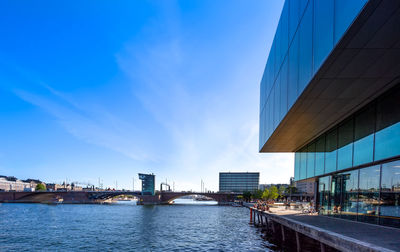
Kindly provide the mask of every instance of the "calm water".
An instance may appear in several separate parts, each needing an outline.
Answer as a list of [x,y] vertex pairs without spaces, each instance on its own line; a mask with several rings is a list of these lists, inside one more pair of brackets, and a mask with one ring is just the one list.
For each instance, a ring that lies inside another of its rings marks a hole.
[[263,239],[260,231],[248,224],[249,218],[249,209],[225,206],[180,205],[162,206],[137,206],[127,201],[120,204],[108,205],[62,205],[52,206],[40,204],[0,204],[0,251],[51,250],[75,251],[80,250],[90,251],[107,250],[157,251],[272,251],[273,246]]

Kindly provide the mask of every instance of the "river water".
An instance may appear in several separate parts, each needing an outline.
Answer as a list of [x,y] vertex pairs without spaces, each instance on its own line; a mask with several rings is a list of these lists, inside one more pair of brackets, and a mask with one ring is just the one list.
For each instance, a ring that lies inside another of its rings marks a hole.
[[45,251],[49,250],[64,251],[108,251],[113,250],[136,251],[273,251],[274,246],[264,239],[259,229],[249,225],[249,210],[241,207],[203,205],[211,202],[202,202],[195,204],[185,204],[184,200],[177,200],[176,205],[140,206],[127,202],[109,205],[81,205],[63,204],[55,206],[42,204],[0,204],[0,251]]

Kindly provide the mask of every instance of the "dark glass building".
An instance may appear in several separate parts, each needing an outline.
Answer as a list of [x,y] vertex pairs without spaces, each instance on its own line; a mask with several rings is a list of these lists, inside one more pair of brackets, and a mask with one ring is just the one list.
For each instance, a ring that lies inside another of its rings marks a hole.
[[257,190],[259,185],[259,172],[219,172],[219,192],[235,192],[239,193],[248,192],[253,192]]
[[142,180],[142,195],[154,195],[155,193],[155,175],[153,174],[143,174],[139,173],[139,179]]
[[286,0],[261,82],[260,92],[260,152],[295,152],[294,175],[296,181],[314,181],[317,192],[316,202],[321,214],[384,225],[400,227],[400,24],[400,1],[368,0]]

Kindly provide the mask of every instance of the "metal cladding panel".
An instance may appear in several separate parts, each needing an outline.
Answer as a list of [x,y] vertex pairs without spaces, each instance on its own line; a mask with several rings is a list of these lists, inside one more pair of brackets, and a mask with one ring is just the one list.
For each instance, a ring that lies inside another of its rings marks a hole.
[[[280,48],[279,52],[271,50],[261,86],[262,96],[260,107],[260,139],[259,148],[260,152],[292,152],[298,150],[349,115],[393,86],[400,75],[400,29],[397,25],[400,21],[400,1],[366,0],[312,0],[304,1],[286,0],[272,48]],[[288,48],[284,50],[276,43],[283,41],[279,36],[289,36]],[[288,25],[287,34],[282,33],[282,25]],[[280,55],[283,51],[285,55]]]

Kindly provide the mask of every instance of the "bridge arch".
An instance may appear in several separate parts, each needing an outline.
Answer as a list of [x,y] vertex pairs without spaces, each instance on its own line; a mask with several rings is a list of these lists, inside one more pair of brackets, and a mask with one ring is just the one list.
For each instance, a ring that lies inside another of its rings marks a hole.
[[218,199],[211,196],[206,195],[198,193],[194,193],[190,194],[178,195],[172,197],[167,200],[167,202],[164,201],[163,203],[167,203],[170,204],[177,199],[178,199],[185,196],[195,196],[197,195],[206,197],[211,199],[216,202],[218,202]]
[[88,197],[89,199],[98,200],[107,200],[114,197],[124,195],[129,195],[133,196],[139,200],[142,199],[142,195],[135,192],[119,191],[106,191],[104,192],[88,192]]
[[199,195],[204,196],[210,198],[219,203],[232,202],[234,201],[236,195],[223,193],[212,193],[192,192],[167,192],[163,191],[161,195],[161,203],[165,204],[169,204],[174,200],[179,198],[183,196],[195,195]]

